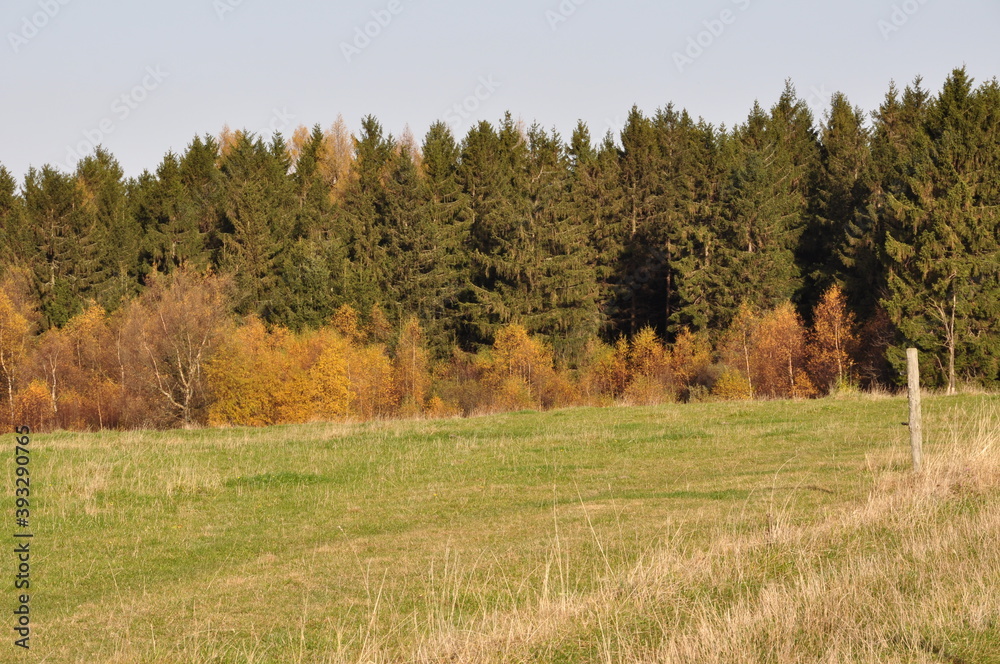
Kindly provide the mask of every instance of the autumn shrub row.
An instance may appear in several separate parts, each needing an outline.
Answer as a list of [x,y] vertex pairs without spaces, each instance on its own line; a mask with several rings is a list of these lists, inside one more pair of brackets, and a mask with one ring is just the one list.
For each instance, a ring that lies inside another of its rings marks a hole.
[[238,321],[228,315],[229,282],[218,276],[182,271],[154,282],[142,296],[111,316],[95,303],[62,327],[36,333],[37,315],[26,289],[12,276],[0,287],[0,376],[3,392],[2,425],[27,424],[39,430],[193,426],[256,426],[329,420],[448,416],[577,405],[642,404],[713,399],[802,398],[821,396],[836,386],[852,383],[859,345],[854,323],[837,288],[829,290],[815,310],[813,326],[807,329],[789,302],[764,313],[743,307],[728,329],[715,338],[684,331],[668,346],[649,327],[612,345],[591,339],[576,366],[563,366],[549,346],[515,322],[499,330],[492,345],[473,353],[455,349],[449,357],[432,361],[420,323],[413,317],[393,331],[377,310],[365,317],[346,305],[320,329],[296,333],[281,327],[268,327],[256,316]]

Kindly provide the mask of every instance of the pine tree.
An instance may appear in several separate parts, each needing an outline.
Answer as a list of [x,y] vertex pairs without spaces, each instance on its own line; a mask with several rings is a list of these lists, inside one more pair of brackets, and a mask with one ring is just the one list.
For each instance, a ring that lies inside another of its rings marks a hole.
[[180,175],[187,194],[191,200],[192,209],[198,220],[198,227],[205,240],[206,248],[212,256],[213,266],[219,268],[221,263],[222,241],[220,226],[222,222],[223,175],[219,168],[220,150],[218,142],[207,134],[203,139],[196,136],[188,146],[180,161]]
[[92,274],[86,275],[74,270],[77,277],[80,297],[92,297],[108,311],[115,311],[137,293],[141,284],[139,261],[142,243],[142,229],[133,215],[128,202],[128,192],[122,169],[113,156],[102,148],[97,148],[94,154],[81,160],[77,165],[76,185],[82,201],[76,212],[78,216],[77,227],[84,229],[95,258],[95,268]]
[[616,328],[623,333],[634,334],[647,325],[662,330],[665,322],[657,313],[666,307],[662,298],[669,268],[669,262],[662,243],[663,169],[658,133],[653,121],[642,114],[637,107],[633,107],[621,135],[620,167],[624,197],[622,240],[622,251],[617,271],[618,281]]
[[82,305],[79,295],[78,281],[95,271],[95,243],[89,234],[90,230],[78,227],[79,216],[76,212],[80,205],[80,198],[74,177],[45,166],[40,170],[30,169],[25,181],[24,194],[26,221],[32,233],[32,244],[38,251],[31,263],[38,289],[44,328],[63,325],[79,311]]
[[467,295],[470,277],[468,251],[469,245],[470,211],[469,200],[459,180],[459,159],[461,150],[447,125],[438,121],[429,130],[423,142],[420,191],[423,199],[422,232],[416,233],[415,248],[416,271],[413,296],[409,303],[424,325],[432,352],[440,358],[448,354],[459,338],[457,321],[461,315],[460,304]]
[[434,266],[429,264],[428,240],[434,241],[428,235],[429,227],[423,191],[424,184],[420,177],[415,154],[409,145],[399,144],[393,157],[385,187],[385,205],[381,213],[386,236],[386,255],[388,276],[380,301],[387,303],[391,320],[398,323],[415,311],[414,303],[428,298],[424,290],[423,275]]
[[294,221],[293,191],[288,177],[289,163],[283,140],[277,135],[269,145],[243,132],[237,132],[233,144],[222,160],[221,170],[224,179],[221,266],[235,276],[239,313],[257,313],[268,319],[281,305],[276,301],[278,272],[281,255],[290,242]]
[[865,245],[859,242],[863,235],[864,222],[861,218],[870,193],[871,161],[868,132],[863,111],[850,105],[845,95],[837,93],[832,96],[830,115],[821,130],[820,168],[812,204],[814,214],[803,237],[803,248],[800,256],[806,280],[807,303],[814,301],[833,284],[846,284],[856,304],[863,301],[862,294],[877,290],[882,278],[873,253],[864,249]]
[[971,355],[988,364],[975,367],[991,381],[997,377],[996,351],[1000,350],[997,321],[1000,288],[1000,203],[994,178],[989,175],[996,167],[996,148],[983,143],[984,133],[996,138],[998,119],[990,103],[996,100],[995,85],[976,91],[964,68],[952,72],[939,96],[928,102],[918,83],[906,95],[922,113],[908,116],[917,125],[908,133],[909,141],[900,152],[899,180],[889,180],[880,201],[886,232],[884,249],[890,292],[884,304],[906,339],[934,355],[950,394],[955,392],[958,375]]
[[803,283],[796,257],[802,232],[808,217],[808,194],[818,151],[810,113],[804,103],[796,98],[793,88],[788,86],[779,101],[768,115],[756,104],[746,123],[734,131],[731,144],[733,165],[722,203],[722,217],[719,221],[719,248],[712,268],[713,274],[706,287],[714,303],[712,326],[720,329],[735,315],[741,302],[748,302],[762,308],[771,308],[799,293]]
[[6,271],[10,266],[27,264],[33,253],[30,242],[30,235],[29,230],[25,223],[23,201],[19,195],[17,182],[7,169],[0,164],[0,278],[3,278]]
[[574,131],[569,150],[571,165],[571,178],[569,195],[572,212],[586,235],[585,239],[590,248],[598,308],[598,330],[609,335],[621,327],[621,313],[617,296],[622,278],[619,268],[622,258],[624,236],[623,226],[624,192],[622,188],[618,149],[609,131],[598,148],[592,147],[589,130],[582,121]]
[[295,201],[293,227],[285,249],[276,261],[277,294],[270,309],[269,320],[298,331],[307,328],[318,328],[329,319],[343,295],[342,287],[335,278],[342,270],[346,258],[342,234],[336,232],[334,205],[330,186],[322,171],[325,136],[318,124],[311,131],[301,127],[297,131],[290,150],[294,166],[291,182]]
[[726,138],[724,129],[718,129],[700,120],[687,134],[686,151],[691,155],[687,166],[688,172],[683,174],[688,191],[683,200],[685,204],[677,212],[684,216],[678,225],[672,264],[675,283],[673,287],[676,303],[669,321],[668,331],[675,334],[687,330],[699,332],[708,330],[714,318],[715,301],[711,296],[715,262],[720,252],[719,226],[716,222],[721,216],[721,198],[728,174],[727,165],[721,155]]
[[594,259],[584,218],[577,214],[571,200],[571,173],[565,148],[557,134],[546,132],[535,124],[527,133],[528,145],[526,193],[529,204],[528,224],[534,260],[527,268],[527,294],[528,308],[521,319],[531,332],[542,335],[557,354],[574,362],[581,357],[587,341],[597,333],[600,327]]
[[145,172],[132,186],[130,193],[134,214],[145,230],[144,252],[151,267],[165,273],[169,273],[184,265],[203,270],[209,265],[210,257],[207,247],[208,233],[202,229],[202,213],[191,191],[184,181],[181,168],[181,159],[173,153],[167,153],[157,170],[154,177]]
[[530,313],[529,288],[527,269],[535,263],[533,240],[528,222],[529,204],[526,195],[527,149],[523,135],[508,113],[497,131],[485,121],[470,130],[464,141],[459,175],[469,202],[470,231],[469,246],[471,291],[469,301],[462,304],[467,334],[466,340],[474,344],[487,343],[501,326]]
[[350,180],[345,191],[342,209],[345,231],[349,236],[348,251],[349,266],[345,271],[345,289],[348,302],[365,310],[383,299],[390,277],[387,253],[388,233],[385,216],[387,205],[387,182],[393,162],[394,142],[391,136],[386,136],[376,117],[368,116],[362,121],[362,133],[355,146],[356,158],[351,167]]

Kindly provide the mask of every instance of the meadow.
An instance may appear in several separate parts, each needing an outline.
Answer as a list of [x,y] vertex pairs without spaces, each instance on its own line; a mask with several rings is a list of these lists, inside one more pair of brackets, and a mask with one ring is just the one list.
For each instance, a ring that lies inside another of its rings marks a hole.
[[[924,401],[926,470],[916,475],[910,469],[905,399],[861,396],[804,401],[736,402],[512,413],[478,418],[151,432],[55,433],[33,437],[32,648],[28,655],[12,647],[13,560],[5,555],[1,661],[108,663],[618,662],[1000,662],[1000,409],[993,395],[931,396]],[[4,486],[14,486],[13,436],[2,437]],[[13,519],[13,489],[4,489],[1,515]]]

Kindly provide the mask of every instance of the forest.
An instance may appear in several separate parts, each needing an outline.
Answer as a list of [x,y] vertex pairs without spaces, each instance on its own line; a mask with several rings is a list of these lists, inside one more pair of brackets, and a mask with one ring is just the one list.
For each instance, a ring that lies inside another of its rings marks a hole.
[[897,384],[906,346],[920,348],[925,382],[952,393],[962,385],[995,388],[1000,378],[1000,86],[996,79],[978,84],[957,68],[934,93],[918,79],[901,90],[891,83],[879,108],[870,114],[836,93],[825,116],[817,119],[789,82],[769,109],[757,103],[738,126],[713,126],[670,104],[649,115],[633,107],[619,135],[594,136],[582,121],[568,138],[508,113],[496,123],[478,122],[461,138],[440,121],[419,142],[408,129],[395,138],[371,115],[354,135],[343,120],[268,138],[237,130],[194,137],[182,154],[168,153],[154,169],[128,179],[112,154],[100,147],[66,173],[51,166],[30,169],[22,182],[0,165],[0,425],[27,424],[43,430],[274,424],[318,420],[460,415],[531,408],[722,399],[803,398]]

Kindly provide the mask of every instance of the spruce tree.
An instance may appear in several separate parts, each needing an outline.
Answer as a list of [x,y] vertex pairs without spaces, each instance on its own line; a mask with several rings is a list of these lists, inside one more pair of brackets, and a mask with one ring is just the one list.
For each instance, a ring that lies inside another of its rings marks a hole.
[[122,169],[115,158],[100,146],[94,153],[78,162],[75,181],[79,204],[74,211],[74,226],[82,232],[82,255],[86,256],[84,263],[72,269],[77,295],[84,299],[93,298],[108,311],[114,311],[138,293],[140,282],[140,267],[139,263],[142,241],[142,231],[128,204],[127,187]]
[[998,324],[1000,285],[1000,204],[995,187],[996,148],[983,143],[984,135],[997,136],[997,114],[989,104],[996,101],[995,86],[976,91],[964,68],[952,72],[939,96],[930,101],[917,84],[904,96],[904,109],[908,103],[923,112],[908,115],[913,124],[905,134],[910,139],[900,151],[900,165],[892,172],[899,180],[885,182],[885,191],[879,202],[886,231],[884,250],[890,291],[883,303],[908,342],[918,345],[933,356],[950,393],[955,393],[958,376],[971,361],[975,371],[993,381],[997,378]]
[[202,229],[202,214],[191,190],[185,183],[181,168],[181,159],[173,153],[168,153],[157,169],[155,177],[144,174],[134,183],[130,196],[134,203],[133,209],[145,231],[144,252],[151,267],[168,274],[184,264],[201,271],[209,265],[210,257],[207,247],[208,234]]
[[587,221],[576,213],[571,198],[571,175],[568,154],[558,134],[547,132],[536,124],[528,130],[527,180],[528,224],[532,247],[533,261],[528,267],[526,284],[528,308],[521,319],[530,332],[541,335],[562,358],[572,361],[579,359],[586,344],[600,329],[600,318],[593,251],[589,243]]
[[527,146],[519,128],[508,113],[497,131],[486,121],[470,129],[464,141],[459,174],[469,205],[470,230],[469,241],[470,276],[470,297],[462,304],[467,344],[490,343],[499,327],[521,318],[530,312],[528,270],[535,261],[533,240],[529,223],[529,204],[526,196]]
[[387,182],[392,166],[394,151],[394,142],[391,136],[386,136],[381,125],[374,116],[367,116],[362,123],[362,132],[356,143],[356,157],[351,166],[350,180],[346,187],[342,209],[344,230],[348,238],[348,265],[344,273],[347,302],[365,312],[378,302],[385,301],[385,293],[390,277],[387,250],[389,239],[385,216],[387,204]]
[[32,234],[32,243],[37,252],[31,263],[39,295],[44,328],[62,326],[81,309],[82,302],[79,296],[78,281],[95,271],[95,243],[88,235],[91,230],[78,227],[79,216],[76,212],[80,205],[79,194],[74,176],[62,173],[50,166],[45,166],[40,170],[30,169],[25,179],[24,194],[26,220]]
[[793,88],[788,86],[769,115],[756,103],[746,123],[734,131],[729,142],[732,166],[721,204],[721,218],[717,221],[719,245],[706,288],[714,306],[710,326],[719,329],[725,327],[744,302],[767,310],[800,293],[803,282],[796,254],[808,216],[808,195],[815,170],[818,148],[810,114],[804,103],[796,98]]
[[6,168],[0,165],[0,280],[8,268],[14,265],[26,265],[32,257],[33,252],[30,242],[29,230],[25,223],[23,204],[19,191],[18,183]]
[[343,289],[337,277],[342,270],[345,258],[344,239],[341,234],[335,232],[334,222],[335,214],[331,187],[321,168],[325,147],[325,135],[318,125],[307,132],[298,154],[290,180],[294,198],[294,219],[286,247],[276,261],[276,296],[273,300],[269,317],[274,322],[295,330],[320,327],[331,318],[338,305],[342,303]]
[[459,338],[458,321],[461,312],[460,303],[468,299],[470,210],[468,197],[459,181],[459,161],[461,150],[447,125],[438,121],[430,129],[425,137],[422,150],[422,176],[419,187],[422,203],[422,231],[415,237],[417,269],[414,286],[415,299],[410,303],[411,308],[419,317],[424,327],[430,348],[438,357],[449,353]]
[[[870,305],[871,301],[864,303],[864,293],[870,293],[884,283],[873,253],[865,249],[867,245],[862,241],[864,224],[862,218],[871,187],[871,159],[868,132],[863,111],[851,106],[845,95],[836,92],[832,98],[830,113],[821,130],[820,166],[812,202],[813,213],[804,236],[800,255],[808,294],[805,304],[818,302],[817,298],[835,284],[846,285],[854,303]],[[871,306],[864,306],[865,314],[871,314]]]
[[572,135],[569,153],[571,163],[570,204],[580,226],[586,232],[586,241],[590,248],[595,291],[598,305],[598,329],[609,336],[622,328],[621,301],[618,297],[622,276],[619,270],[621,263],[625,237],[623,215],[625,200],[622,184],[619,151],[609,131],[596,149],[590,144],[590,132],[582,121]]
[[242,314],[256,313],[268,320],[281,305],[277,300],[277,275],[281,254],[289,244],[294,222],[293,191],[288,178],[289,162],[283,139],[277,134],[269,145],[245,132],[237,132],[232,147],[222,159],[221,171],[223,176],[223,218],[220,226],[222,241],[221,266],[235,276],[237,295],[237,311]]

